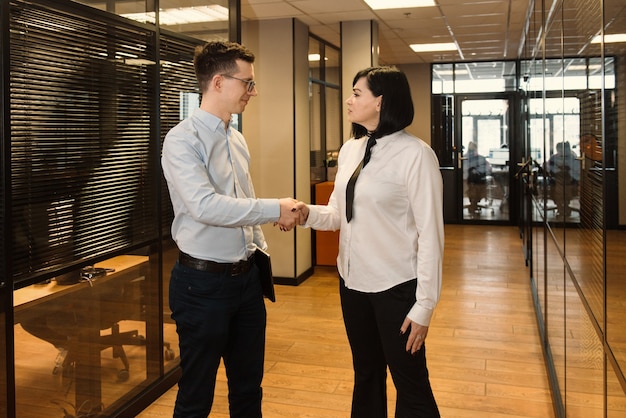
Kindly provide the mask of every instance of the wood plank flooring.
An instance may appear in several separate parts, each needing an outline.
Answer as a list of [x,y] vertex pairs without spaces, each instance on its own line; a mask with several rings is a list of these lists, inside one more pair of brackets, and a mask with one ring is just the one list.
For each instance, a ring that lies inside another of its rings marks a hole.
[[[426,342],[428,364],[434,392],[443,418],[550,418],[554,416],[530,290],[528,270],[525,266],[517,227],[501,226],[446,225],[446,238],[442,297],[434,315]],[[268,319],[263,411],[265,418],[329,418],[350,417],[352,377],[351,358],[340,311],[336,270],[332,268],[316,268],[315,274],[298,287],[277,286],[277,303],[267,303]],[[140,414],[140,418],[171,417],[177,388],[175,386]],[[218,377],[214,407],[210,417],[228,418],[226,377],[222,368]],[[393,418],[395,397],[393,385],[389,380],[389,416]]]

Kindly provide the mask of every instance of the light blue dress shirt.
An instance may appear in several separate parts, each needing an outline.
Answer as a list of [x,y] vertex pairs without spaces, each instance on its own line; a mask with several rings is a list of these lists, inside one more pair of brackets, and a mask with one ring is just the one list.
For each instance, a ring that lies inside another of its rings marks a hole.
[[253,254],[257,246],[263,249],[268,248],[260,225],[278,221],[280,214],[279,199],[256,199],[249,171],[250,157],[246,142],[240,132],[225,125],[221,119],[201,109],[196,109],[192,115],[170,130],[165,137],[161,161],[164,175],[167,182],[174,213],[171,233],[180,250],[196,258],[218,262],[229,263],[246,259]]

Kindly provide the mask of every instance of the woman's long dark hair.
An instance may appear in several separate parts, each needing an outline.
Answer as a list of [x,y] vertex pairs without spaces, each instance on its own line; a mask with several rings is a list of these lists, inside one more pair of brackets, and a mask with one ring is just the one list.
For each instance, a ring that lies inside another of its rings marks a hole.
[[[394,133],[407,127],[412,123],[414,116],[414,108],[411,96],[410,87],[405,74],[395,67],[385,66],[372,67],[359,71],[355,76],[353,82],[353,87],[361,77],[366,79],[368,87],[375,97],[382,96],[380,116],[379,123],[375,131],[370,134],[377,138]],[[361,125],[356,123],[352,123],[352,135],[356,138],[360,138],[368,134],[367,129]]]

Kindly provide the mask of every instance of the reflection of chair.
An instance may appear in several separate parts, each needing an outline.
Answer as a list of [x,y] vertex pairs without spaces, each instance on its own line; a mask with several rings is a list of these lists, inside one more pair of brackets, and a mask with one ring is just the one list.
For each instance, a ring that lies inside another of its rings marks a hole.
[[[73,304],[73,310],[71,314],[76,320],[77,332],[72,336],[68,338],[68,344],[61,348],[61,358],[57,360],[57,364],[53,373],[58,373],[59,369],[62,369],[64,377],[73,377],[74,370],[81,355],[81,351],[89,350],[87,346],[96,343],[101,351],[108,348],[112,348],[113,358],[119,358],[123,364],[123,368],[118,371],[118,381],[128,381],[130,365],[123,346],[128,345],[142,346],[146,344],[144,336],[140,335],[138,330],[120,332],[120,322],[124,320],[143,320],[143,307],[141,286],[144,280],[143,276],[121,285],[117,286],[114,280],[109,281],[100,288],[88,289],[93,291],[84,295],[89,297],[81,304]],[[98,325],[98,337],[94,341],[93,330]],[[102,331],[110,329],[110,333],[102,335]]]
[[469,204],[468,209],[471,216],[480,213],[482,209],[490,209],[492,214],[495,212],[493,203],[494,197],[494,190],[497,186],[492,175],[487,175],[479,182],[467,182],[467,196],[469,200]]
[[[25,316],[21,322],[23,329],[36,337],[48,342],[56,347],[59,351],[53,373],[57,374],[62,370],[64,377],[74,377],[74,371],[80,359],[86,356],[90,345],[97,344],[101,350],[112,346],[114,358],[120,358],[124,367],[117,373],[120,381],[128,380],[129,374],[129,363],[123,348],[124,345],[145,345],[145,338],[136,330],[120,332],[119,322],[123,320],[142,320],[144,308],[141,298],[141,288],[144,278],[140,277],[117,286],[116,278],[101,285],[96,284],[92,287],[87,287],[36,307],[36,313]],[[109,334],[101,335],[101,331],[111,329]]]
[[554,202],[557,216],[566,218],[571,216],[572,208],[571,202],[578,194],[578,182],[575,181],[570,174],[568,169],[562,169],[550,176],[548,192],[550,199]]

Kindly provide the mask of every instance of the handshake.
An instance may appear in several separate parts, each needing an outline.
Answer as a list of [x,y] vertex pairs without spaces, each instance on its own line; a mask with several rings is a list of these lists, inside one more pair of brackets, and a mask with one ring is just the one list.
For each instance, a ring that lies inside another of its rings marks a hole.
[[297,225],[303,225],[307,220],[309,213],[309,208],[305,203],[291,198],[283,198],[279,199],[280,207],[280,217],[278,221],[274,223],[274,226],[278,225],[282,231],[289,231]]

